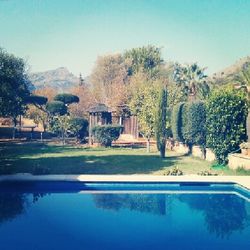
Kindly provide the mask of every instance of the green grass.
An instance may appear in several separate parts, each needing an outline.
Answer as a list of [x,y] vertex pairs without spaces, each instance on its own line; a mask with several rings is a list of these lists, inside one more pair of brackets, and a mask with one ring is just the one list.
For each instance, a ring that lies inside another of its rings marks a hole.
[[177,167],[182,170],[186,174],[196,174],[202,171],[211,171],[215,173],[231,175],[235,174],[240,175],[249,173],[243,172],[235,172],[226,168],[222,168],[210,170],[211,163],[189,156],[185,156],[179,155],[174,152],[167,152],[167,157],[164,159],[160,158],[158,153],[154,152],[147,154],[144,148],[137,149],[125,148],[89,148],[53,145],[37,143],[0,143],[0,174],[26,173],[41,174],[147,174],[162,175],[172,168]]

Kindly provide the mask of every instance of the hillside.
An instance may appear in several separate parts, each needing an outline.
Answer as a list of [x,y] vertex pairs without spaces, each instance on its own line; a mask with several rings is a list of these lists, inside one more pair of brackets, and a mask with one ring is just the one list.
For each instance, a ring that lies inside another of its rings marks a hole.
[[211,76],[212,80],[217,84],[223,85],[229,82],[233,82],[235,81],[235,77],[239,74],[246,65],[250,65],[250,56],[248,56],[243,58],[242,58],[237,61],[232,65],[228,67],[223,70],[216,73]]
[[79,78],[72,74],[68,69],[64,67],[61,67],[54,70],[44,71],[46,72],[30,73],[29,77],[32,83],[36,89],[40,89],[46,87],[50,87],[55,89],[59,92],[64,92],[75,86],[79,85]]

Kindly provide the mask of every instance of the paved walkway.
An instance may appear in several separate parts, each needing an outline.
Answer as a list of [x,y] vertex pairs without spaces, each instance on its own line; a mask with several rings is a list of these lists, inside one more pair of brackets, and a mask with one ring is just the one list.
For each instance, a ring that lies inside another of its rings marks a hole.
[[20,174],[13,175],[4,175],[0,176],[0,181],[8,181],[6,180],[13,181],[19,180],[26,181],[49,181],[47,180],[54,181],[80,181],[85,182],[83,181],[100,182],[104,181],[107,182],[207,182],[222,183],[226,183],[230,182],[238,184],[250,190],[250,176],[202,176],[194,175],[172,176],[167,176],[145,175],[42,175]]

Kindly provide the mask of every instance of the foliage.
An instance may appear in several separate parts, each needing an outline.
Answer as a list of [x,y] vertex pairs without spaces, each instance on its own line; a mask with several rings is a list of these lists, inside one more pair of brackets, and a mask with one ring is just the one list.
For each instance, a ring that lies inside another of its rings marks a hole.
[[173,168],[170,170],[169,170],[165,173],[164,174],[164,175],[168,175],[177,176],[183,175],[183,171],[178,168],[179,167],[175,167]]
[[115,54],[113,55],[109,55],[98,57],[95,66],[91,75],[90,80],[92,84],[92,90],[95,102],[103,103],[110,107],[117,108],[117,107],[126,103],[128,98],[127,93],[128,70],[128,65],[127,61],[123,58],[121,54]]
[[48,102],[46,106],[46,110],[51,114],[49,115],[65,115],[67,112],[67,108],[63,102],[59,101],[50,101],[52,102]]
[[166,132],[167,134],[166,128],[167,108],[167,90],[164,88],[162,88],[160,94],[156,115],[155,124],[155,130],[157,145],[157,147],[160,152],[161,157],[163,158],[165,157],[166,143]]
[[191,144],[190,142],[190,145],[188,139],[189,129],[189,119],[188,121],[189,117],[188,115],[189,111],[189,107],[190,107],[189,103],[184,103],[182,108],[181,119],[181,135],[183,139],[183,142],[187,144],[190,148]]
[[84,137],[85,137],[87,133],[88,121],[86,119],[79,117],[74,117],[76,118],[71,118],[70,121],[70,131],[73,132],[73,133],[76,137],[80,139],[84,139]]
[[78,86],[75,87],[71,89],[72,94],[76,95],[79,97],[79,101],[80,102],[71,104],[68,108],[69,108],[70,115],[71,114],[76,117],[85,117],[89,108],[94,105],[95,101],[95,98],[92,92],[89,87],[83,83],[82,85]]
[[108,147],[106,146],[111,146],[112,142],[118,139],[121,133],[123,127],[122,126],[114,125],[103,125],[99,126],[96,126],[92,128],[92,132],[93,134],[95,139],[103,146]]
[[171,128],[174,140],[181,142],[183,141],[182,132],[182,111],[184,103],[178,103],[178,104],[174,106],[172,111],[171,118]]
[[145,138],[150,139],[155,133],[155,117],[157,105],[157,101],[159,97],[159,87],[151,81],[151,83],[145,81],[140,84],[137,91],[133,94],[129,104],[132,113],[136,114],[138,119],[139,125],[139,130],[140,132]]
[[30,94],[28,87],[29,83],[25,70],[25,64],[23,59],[15,57],[14,55],[8,53],[0,48],[0,98],[0,116],[8,117],[12,117],[16,124],[16,117],[24,113],[26,106],[25,100]]
[[217,173],[213,173],[213,172],[209,170],[210,171],[206,170],[204,171],[198,172],[197,175],[206,176],[217,176],[218,174]]
[[30,104],[39,105],[39,106],[44,105],[47,103],[48,99],[48,98],[44,96],[34,95],[30,95],[30,97],[29,95],[27,99],[26,97],[26,103]]
[[205,149],[206,139],[206,111],[205,104],[202,102],[192,102],[190,103],[185,103],[183,107],[182,118],[183,129],[182,130],[182,136],[186,144],[190,145],[198,145],[202,146],[203,150]]
[[66,105],[68,105],[74,103],[78,103],[79,101],[79,97],[75,95],[66,93],[62,93],[64,94],[59,94],[54,97],[54,101],[58,101],[62,102]]
[[240,143],[246,140],[246,120],[248,111],[246,95],[242,91],[238,91],[230,87],[227,88],[221,88],[217,90],[214,90],[208,100],[207,107],[207,143],[209,147],[213,150],[219,163],[226,163],[228,154],[235,151],[239,149]]
[[35,124],[39,125],[40,124],[42,125],[44,132],[45,132],[48,125],[48,121],[49,117],[48,118],[48,113],[46,112],[42,109],[35,106],[30,105],[29,104],[28,109],[26,112],[26,116],[29,118],[34,120]]
[[194,63],[190,65],[185,65],[183,66],[177,63],[175,66],[174,77],[174,79],[178,85],[182,88],[186,96],[193,100],[197,99],[201,99],[201,100],[207,97],[210,89],[208,84],[206,80],[207,77],[204,72],[206,68],[201,68],[196,64],[198,63]]
[[163,64],[163,60],[161,54],[161,49],[158,47],[151,45],[147,45],[149,46],[138,47],[140,48],[134,48],[125,52],[124,57],[131,62],[131,66],[129,68],[129,75],[133,75],[141,70],[145,73],[151,75],[149,76],[154,77],[158,74],[159,66]]
[[71,118],[69,115],[65,114],[64,115],[52,116],[50,117],[49,124],[49,130],[54,133],[61,137],[62,143],[65,144],[65,139],[70,132],[71,126]]

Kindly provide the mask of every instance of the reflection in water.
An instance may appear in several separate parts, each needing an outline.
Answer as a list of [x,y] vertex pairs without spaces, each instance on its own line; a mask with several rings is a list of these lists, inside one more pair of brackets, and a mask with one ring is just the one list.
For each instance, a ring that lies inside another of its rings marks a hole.
[[152,194],[94,194],[93,197],[97,208],[107,209],[117,211],[124,208],[141,212],[145,212],[160,215],[166,215],[166,211],[169,211],[167,216],[171,216],[170,211],[176,211],[176,206],[181,206],[181,203],[173,203],[174,199],[186,203],[193,210],[200,210],[203,214],[205,223],[209,232],[221,238],[230,236],[235,231],[241,231],[247,226],[250,221],[245,206],[245,200],[242,199],[235,195],[225,194],[227,195],[220,194],[214,195],[194,195],[190,194],[176,195]]
[[13,219],[19,215],[21,215],[25,210],[26,196],[22,194],[10,193],[0,193],[0,223]]
[[93,195],[96,206],[96,207],[104,209],[108,209],[118,211],[123,208],[127,208],[128,209],[137,211],[142,212],[153,213],[151,214],[165,215],[166,213],[166,195],[162,194],[96,194],[98,195]]
[[41,198],[47,194],[45,193],[33,193],[32,196],[32,201],[30,202],[28,198],[29,194],[17,193],[9,193],[11,192],[5,193],[1,193],[0,191],[0,224],[11,220],[21,215],[26,212],[27,208],[30,206],[31,202],[35,203]]
[[203,213],[207,228],[210,233],[214,233],[218,237],[222,237],[229,236],[235,231],[241,231],[246,227],[249,222],[249,220],[245,206],[245,200],[242,199],[235,195],[228,195],[219,194],[215,195],[201,195],[197,196],[193,195],[183,195],[179,196],[180,200],[188,204],[190,208],[197,210],[204,212]]
[[[229,237],[233,232],[242,231],[250,224],[249,211],[246,206],[247,202],[243,199],[233,194],[182,194],[178,195],[170,194],[147,194],[137,193],[135,194],[93,194],[94,203],[97,208],[112,210],[118,212],[122,209],[127,209],[142,213],[165,216],[169,221],[175,218],[183,218],[182,224],[189,223],[184,219],[193,217],[200,218],[199,216],[195,216],[192,211],[200,211],[203,218],[201,222],[206,225],[207,231],[211,234],[215,235],[219,238]],[[46,194],[42,193],[25,194],[21,193],[0,193],[0,224],[12,220],[17,217],[28,211],[29,207],[33,204],[40,201]],[[81,195],[76,199],[85,199],[86,195]],[[65,194],[65,198],[72,195],[68,194]],[[118,215],[122,216],[122,212]],[[191,212],[188,208],[192,210]]]

